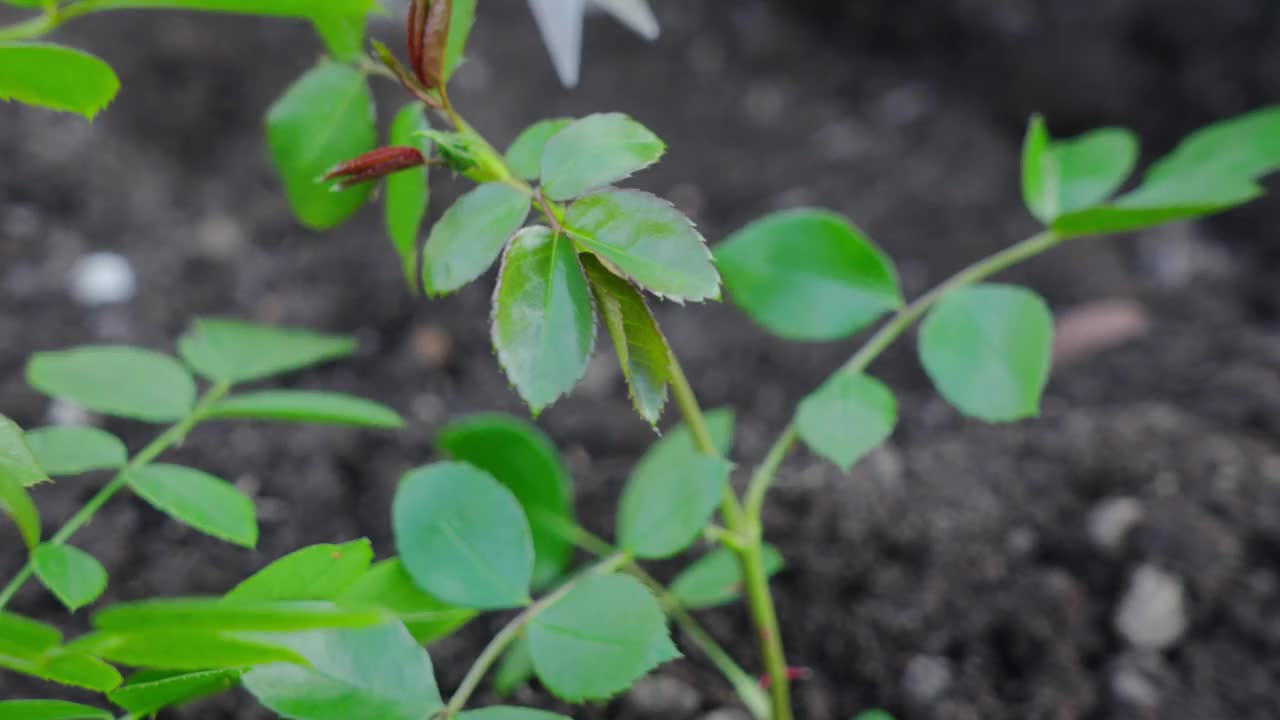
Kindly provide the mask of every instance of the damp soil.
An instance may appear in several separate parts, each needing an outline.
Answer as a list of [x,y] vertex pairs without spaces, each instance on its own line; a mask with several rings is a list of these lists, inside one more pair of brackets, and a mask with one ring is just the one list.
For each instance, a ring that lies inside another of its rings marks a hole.
[[[1056,369],[1040,420],[992,428],[959,418],[932,394],[906,340],[873,368],[900,392],[902,423],[891,442],[845,476],[803,452],[786,462],[765,525],[789,563],[774,583],[791,660],[812,673],[795,686],[800,718],[844,720],[863,708],[884,707],[905,720],[1163,720],[1272,719],[1280,712],[1280,356],[1274,199],[1224,218],[1110,241],[1080,241],[1007,276],[1040,289],[1063,315],[1105,298],[1140,313],[1145,332]],[[63,39],[98,52],[118,67],[126,91],[95,123],[0,105],[0,409],[27,427],[66,415],[24,385],[21,366],[31,351],[119,341],[166,349],[194,315],[231,315],[355,334],[362,344],[355,359],[288,378],[286,385],[356,392],[392,405],[409,417],[409,429],[392,435],[323,428],[217,425],[201,428],[172,458],[221,475],[257,497],[263,536],[256,552],[236,550],[179,527],[130,497],[116,500],[75,539],[111,569],[107,600],[220,592],[273,558],[306,544],[368,536],[384,554],[391,548],[388,505],[400,474],[433,458],[432,436],[446,422],[476,411],[523,412],[499,371],[486,337],[491,275],[453,297],[426,303],[407,296],[375,209],[332,233],[309,234],[293,223],[264,155],[262,112],[318,52],[306,27],[262,20],[131,13],[66,29]],[[713,241],[761,213],[802,204],[831,207],[852,217],[895,257],[909,294],[1035,230],[1018,203],[1017,152],[1024,117],[1043,109],[1060,135],[1115,122],[1140,129],[1153,155],[1199,124],[1257,106],[1280,96],[1280,21],[1270,0],[1105,0],[848,2],[735,0],[657,3],[665,34],[650,47],[599,17],[589,22],[582,87],[570,93],[558,87],[521,2],[484,2],[472,62],[459,74],[456,101],[484,132],[503,141],[537,118],[616,109],[634,114],[670,142],[670,155],[636,182],[677,202]],[[857,346],[855,342],[790,346],[771,339],[729,306],[661,307],[660,317],[706,405],[737,408],[737,461],[758,460],[794,404]],[[580,390],[538,419],[572,466],[581,522],[606,535],[628,467],[655,437],[630,410],[613,358],[603,349]],[[689,646],[687,659],[660,669],[664,682],[610,704],[575,709],[575,718],[699,717],[732,704],[732,696]],[[76,258],[99,249],[125,255],[142,281],[126,304],[86,309],[71,299],[67,277]],[[1143,621],[1177,629],[1163,649],[1137,649],[1114,623],[1138,570],[1158,571],[1183,601],[1130,608]],[[492,618],[431,649],[442,685],[453,687],[500,618]],[[38,500],[51,526],[67,518],[102,480],[90,475],[41,490]],[[756,667],[742,610],[708,611],[703,620],[748,667]],[[270,717],[235,693],[169,715],[205,719]],[[44,593],[30,586],[15,608],[79,630],[85,613],[67,619]],[[0,675],[0,697],[83,696]],[[91,417],[139,448],[154,428]],[[1097,518],[1118,499],[1135,513],[1104,533]],[[16,536],[0,540],[0,576],[21,562]],[[440,181],[435,214],[461,187]],[[385,116],[400,100],[384,87]],[[519,700],[548,703],[535,687]]]

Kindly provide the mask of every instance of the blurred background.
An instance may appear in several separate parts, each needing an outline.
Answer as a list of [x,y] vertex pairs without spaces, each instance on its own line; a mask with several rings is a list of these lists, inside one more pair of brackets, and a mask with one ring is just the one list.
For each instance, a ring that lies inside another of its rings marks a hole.
[[[1280,285],[1280,201],[1267,199],[1226,217],[1104,241],[1079,240],[1010,275],[1048,296],[1061,323],[1056,368],[1041,420],[994,428],[961,419],[933,394],[906,341],[873,368],[900,392],[902,424],[892,441],[847,476],[803,452],[789,460],[765,521],[790,564],[775,581],[791,660],[812,670],[796,687],[800,718],[845,720],[861,709],[883,706],[905,720],[1203,720],[1280,718]],[[229,479],[257,497],[264,536],[256,553],[235,550],[175,525],[132,498],[117,500],[77,539],[113,572],[106,601],[157,594],[220,593],[265,562],[301,545],[367,536],[388,554],[390,494],[403,471],[433,458],[432,435],[447,421],[480,410],[526,414],[500,373],[487,340],[491,275],[455,296],[430,302],[409,297],[375,207],[333,233],[311,234],[295,224],[267,160],[261,122],[267,107],[321,51],[303,23],[160,13],[118,13],[67,26],[58,39],[95,51],[118,69],[125,91],[92,125],[70,116],[0,104],[0,409],[25,427],[51,422],[100,422],[140,447],[152,430],[50,403],[25,386],[21,367],[31,351],[119,341],[168,350],[193,316],[214,313],[356,334],[360,356],[290,381],[357,393],[391,404],[411,419],[408,431],[390,435],[335,429],[212,426],[201,430],[174,457]],[[469,61],[457,75],[454,102],[500,146],[536,119],[619,110],[635,116],[670,143],[666,159],[635,182],[676,202],[714,243],[749,220],[779,208],[822,205],[847,214],[896,258],[909,296],[971,261],[1035,232],[1018,194],[1018,152],[1027,115],[1040,110],[1058,137],[1113,123],[1137,130],[1150,160],[1194,128],[1280,99],[1280,2],[1260,0],[653,0],[663,34],[649,44],[602,15],[588,19],[579,88],[561,87],[524,1],[482,0]],[[783,345],[726,305],[660,308],[661,321],[707,406],[738,410],[737,461],[757,461],[798,400],[852,352],[857,343]],[[570,461],[583,524],[606,535],[627,469],[655,436],[631,410],[610,349],[603,347],[579,390],[538,419]],[[733,718],[733,697],[690,647],[690,659],[669,665],[618,702],[573,711],[576,718]],[[431,650],[444,686],[453,687],[493,627],[482,621]],[[756,667],[743,611],[732,608],[707,613],[705,623],[750,668]],[[97,485],[92,477],[42,489],[38,499],[50,525],[64,520]],[[232,695],[174,714],[186,718],[267,718],[246,698]],[[18,599],[17,609],[81,628],[33,585]],[[0,674],[0,698],[48,696],[48,689]],[[465,186],[434,174],[433,218]],[[0,529],[0,576],[20,564],[17,537]],[[394,86],[378,86],[384,121],[404,100]],[[400,24],[386,21],[373,30],[399,47]],[[535,688],[518,699],[547,703]]]

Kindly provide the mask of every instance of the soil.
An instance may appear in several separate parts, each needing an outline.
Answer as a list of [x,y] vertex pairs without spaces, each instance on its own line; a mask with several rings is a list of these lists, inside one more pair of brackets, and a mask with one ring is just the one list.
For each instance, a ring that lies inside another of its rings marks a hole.
[[[1037,287],[1063,314],[1093,299],[1125,300],[1144,315],[1143,335],[1057,369],[1039,420],[994,428],[961,419],[934,396],[905,342],[873,368],[900,392],[902,423],[892,441],[846,476],[803,452],[787,461],[765,522],[789,562],[775,584],[791,659],[813,673],[795,686],[800,718],[841,720],[876,706],[907,720],[1204,720],[1280,718],[1280,342],[1273,228],[1280,206],[1269,200],[1211,223],[1181,225],[1117,241],[1079,241],[1007,276]],[[286,384],[355,392],[391,404],[410,418],[409,430],[393,435],[309,427],[203,427],[172,458],[224,476],[258,497],[263,535],[257,552],[242,552],[179,527],[132,498],[115,501],[75,539],[111,569],[106,602],[152,595],[219,593],[267,561],[301,545],[367,536],[388,552],[390,496],[401,473],[432,458],[432,436],[445,422],[474,411],[523,411],[500,374],[486,338],[491,275],[454,297],[426,303],[408,297],[374,209],[333,233],[310,234],[293,223],[265,157],[260,121],[265,108],[318,53],[307,27],[265,20],[130,13],[69,27],[61,39],[96,51],[118,67],[126,91],[94,124],[5,104],[0,115],[0,409],[26,427],[67,415],[25,386],[21,367],[29,352],[95,342],[125,342],[167,349],[193,316],[218,313],[356,334],[363,348],[353,360],[291,377]],[[761,213],[798,204],[830,207],[850,215],[897,259],[909,294],[918,293],[963,264],[1035,231],[1018,202],[1017,153],[1025,115],[1043,109],[1060,135],[1115,122],[1140,129],[1153,155],[1202,122],[1244,111],[1280,96],[1280,8],[1268,0],[798,1],[657,2],[664,36],[650,47],[602,18],[589,22],[582,87],[569,93],[558,87],[521,2],[484,2],[472,61],[458,76],[457,102],[489,136],[506,140],[537,118],[616,109],[634,114],[670,142],[668,158],[636,183],[675,200],[713,241]],[[733,405],[738,413],[737,460],[756,461],[795,403],[857,344],[783,345],[726,305],[661,308],[661,319],[707,406]],[[581,521],[606,535],[628,467],[655,437],[630,410],[612,356],[603,350],[580,390],[538,419],[571,462]],[[717,676],[687,647],[691,659],[663,667],[658,684],[608,705],[575,709],[575,718],[697,717],[733,703]],[[91,309],[72,301],[66,279],[76,258],[99,249],[124,254],[142,279],[134,300]],[[442,685],[452,688],[500,618],[491,618],[431,649]],[[50,526],[64,520],[97,485],[93,477],[61,482],[38,496]],[[708,611],[704,621],[749,668],[755,665],[742,610]],[[233,694],[170,715],[185,718],[268,718],[245,695]],[[1137,649],[1114,622],[1122,606],[1173,634],[1159,649]],[[67,620],[47,595],[29,586],[15,608],[82,629],[84,612]],[[1126,597],[1138,571],[1158,573],[1178,601]],[[0,697],[83,696],[0,675]],[[137,448],[155,431],[147,426],[93,417]],[[21,562],[15,535],[0,545],[0,577]],[[433,206],[437,214],[462,185],[439,182]],[[1128,523],[1100,523],[1117,504],[1129,509]],[[401,99],[385,88],[385,116]],[[537,689],[519,699],[545,705]]]

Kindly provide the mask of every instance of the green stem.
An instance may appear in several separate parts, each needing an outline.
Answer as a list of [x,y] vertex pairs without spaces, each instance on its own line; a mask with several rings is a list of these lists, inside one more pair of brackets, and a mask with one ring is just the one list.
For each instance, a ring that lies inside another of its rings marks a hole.
[[0,29],[0,42],[16,42],[37,39],[47,34],[57,27],[59,20],[54,14],[44,14],[38,17],[32,18]]
[[[837,372],[860,374],[934,305],[949,293],[982,280],[1052,249],[1065,239],[1051,231],[1045,231],[1022,241],[965,268],[903,308],[875,333]],[[783,460],[798,440],[798,431],[794,418],[784,429],[761,464],[754,473],[746,494],[745,506],[748,517],[758,519],[761,514],[765,497]]]
[[470,668],[459,687],[451,697],[447,705],[436,717],[446,720],[461,712],[487,673],[530,622],[565,596],[586,577],[613,573],[630,562],[630,556],[624,552],[618,552],[597,563],[527,608],[511,621],[493,638]]
[[[63,545],[79,530],[91,521],[98,511],[128,484],[128,477],[131,472],[150,463],[168,449],[182,442],[186,436],[229,391],[230,385],[226,383],[219,383],[209,388],[190,413],[157,437],[132,458],[129,463],[119,470],[114,477],[80,508],[46,543],[50,545]],[[0,609],[4,608],[34,573],[34,563],[29,559],[21,569],[0,592]]]

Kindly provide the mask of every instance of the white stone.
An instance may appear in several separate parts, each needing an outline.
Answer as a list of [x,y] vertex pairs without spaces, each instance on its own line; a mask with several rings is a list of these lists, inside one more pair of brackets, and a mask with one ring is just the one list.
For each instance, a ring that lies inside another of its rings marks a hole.
[[1188,627],[1188,615],[1185,586],[1182,579],[1152,565],[1142,565],[1132,575],[1128,589],[1115,610],[1113,621],[1116,629],[1130,645],[1138,649],[1160,651],[1173,647],[1181,640]]
[[905,669],[902,682],[904,692],[912,702],[923,705],[931,704],[940,698],[950,687],[953,677],[950,661],[946,658],[934,655],[917,655],[910,659]]
[[93,307],[126,302],[134,297],[136,290],[136,278],[133,268],[123,256],[108,252],[97,252],[82,257],[73,264],[70,273],[70,291],[74,300],[84,306]]
[[1142,504],[1136,499],[1131,497],[1112,497],[1101,500],[1090,511],[1086,519],[1088,537],[1097,548],[1110,552],[1120,548],[1129,532],[1141,521],[1143,514]]

